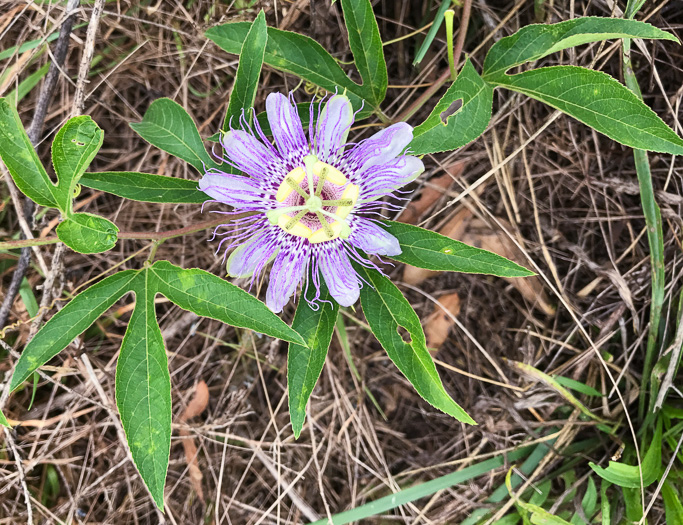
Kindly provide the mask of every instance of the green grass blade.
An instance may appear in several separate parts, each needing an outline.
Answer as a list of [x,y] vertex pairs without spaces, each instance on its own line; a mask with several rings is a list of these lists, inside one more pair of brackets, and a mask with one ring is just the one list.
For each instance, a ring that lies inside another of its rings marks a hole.
[[[381,514],[406,504],[432,495],[441,490],[447,489],[488,473],[504,466],[507,461],[516,461],[523,458],[531,452],[532,447],[523,447],[510,453],[489,459],[450,474],[445,475],[430,481],[404,489],[394,494],[380,498],[374,501],[350,510],[333,515],[331,523],[335,525],[343,525]],[[322,519],[310,525],[325,525],[329,523],[327,519]]]

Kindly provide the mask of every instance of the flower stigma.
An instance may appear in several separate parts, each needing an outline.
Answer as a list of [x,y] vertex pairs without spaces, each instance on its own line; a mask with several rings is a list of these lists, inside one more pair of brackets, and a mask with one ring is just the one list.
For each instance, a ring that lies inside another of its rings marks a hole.
[[347,239],[352,231],[346,220],[355,205],[359,195],[359,186],[348,182],[346,176],[336,168],[318,160],[316,155],[310,154],[303,157],[304,167],[299,166],[287,174],[276,192],[276,201],[284,206],[266,212],[266,215],[272,225],[277,225],[289,234],[307,239],[313,244],[329,241],[338,238]]

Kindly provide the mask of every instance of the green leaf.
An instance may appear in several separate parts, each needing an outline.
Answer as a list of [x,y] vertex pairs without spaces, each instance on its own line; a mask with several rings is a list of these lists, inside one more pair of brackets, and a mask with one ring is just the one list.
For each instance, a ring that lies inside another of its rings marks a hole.
[[168,176],[137,172],[90,172],[83,175],[79,182],[84,186],[113,194],[126,199],[144,202],[159,203],[190,203],[197,204],[202,203],[209,199],[207,195],[198,189],[198,185],[196,181],[189,180]]
[[[511,479],[514,468],[510,468],[506,474],[505,485],[510,495],[513,499],[517,508],[523,516],[524,523],[530,523],[534,525],[571,525],[570,523],[561,518],[554,515],[537,505],[525,502],[514,494]],[[524,515],[525,513],[530,515],[528,518]]]
[[596,397],[601,397],[604,395],[594,388],[583,383],[563,376],[556,375],[551,377],[559,384],[565,387],[576,391],[581,393],[585,395]]
[[355,265],[356,270],[367,283],[360,291],[361,304],[370,328],[392,361],[410,382],[421,397],[438,409],[465,423],[476,424],[472,418],[447,394],[426,345],[425,337],[419,318],[398,288],[386,277],[375,270],[367,269],[359,265]]
[[158,261],[150,269],[151,275],[155,276],[156,290],[180,307],[202,316],[218,320],[233,326],[245,328],[290,342],[305,344],[303,339],[260,301],[247,292],[215,275],[200,269],[183,269],[166,261]]
[[[610,461],[607,468],[601,467],[592,462],[589,463],[590,467],[603,479],[624,488],[640,489],[641,483],[639,465],[628,465],[614,461]],[[659,420],[655,434],[650,442],[650,446],[642,461],[642,476],[643,486],[647,487],[659,478],[661,467],[661,459],[662,429],[661,420]]]
[[386,63],[384,57],[382,42],[377,22],[371,4],[369,0],[342,0],[342,6],[349,39],[349,44],[363,83],[362,87],[365,94],[364,98],[377,108],[385,98],[388,82],[388,77]]
[[239,54],[239,62],[222,129],[226,131],[230,129],[230,122],[233,118],[238,122],[243,110],[250,115],[249,111],[253,108],[268,37],[264,11],[261,10],[249,29]]
[[[413,133],[414,137],[409,147],[413,154],[424,154],[452,150],[460,147],[472,141],[478,137],[486,130],[492,116],[493,87],[482,79],[472,65],[468,58],[457,78],[437,104],[424,122],[415,128]],[[461,104],[459,108],[453,112],[457,104]]]
[[156,147],[189,163],[202,174],[205,172],[204,164],[208,168],[217,167],[218,165],[207,152],[192,117],[177,103],[167,98],[161,98],[152,102],[144,116],[142,122],[130,124],[131,128],[145,140]]
[[42,366],[62,350],[91,325],[125,293],[130,290],[130,286],[138,272],[131,270],[127,270],[115,274],[90,287],[78,295],[58,312],[40,329],[32,340],[27,344],[18,361],[12,376],[9,389],[13,391],[37,369]]
[[553,53],[583,44],[611,39],[630,38],[664,39],[678,41],[673,35],[644,22],[616,18],[582,17],[550,25],[538,24],[526,26],[510,36],[501,39],[492,46],[484,60],[483,75],[486,80],[498,77],[511,68],[529,61],[534,61]]
[[305,342],[306,346],[293,343],[289,345],[287,364],[287,374],[289,409],[294,436],[298,439],[302,430],[306,414],[306,405],[322,371],[334,329],[339,307],[338,303],[332,299],[325,285],[321,282],[321,294],[317,310],[313,310],[302,292],[292,325],[292,328],[300,334]]
[[36,203],[42,206],[57,207],[56,189],[39,159],[25,131],[22,123],[14,107],[9,104],[5,98],[0,98],[0,157],[7,168],[19,190]]
[[135,307],[122,343],[116,370],[116,402],[134,463],[158,507],[164,509],[163,493],[170,452],[171,428],[171,385],[165,347],[156,318],[154,300],[156,294],[151,268],[141,271],[132,285],[136,298]]
[[4,426],[5,427],[10,428],[11,426],[3,413],[0,410],[0,426]]
[[[72,211],[72,201],[77,183],[98,152],[103,142],[104,133],[90,116],[78,116],[69,119],[63,127],[58,131],[52,144],[52,161],[58,178],[57,191],[59,208],[65,215],[70,216]],[[81,252],[85,253],[98,253],[96,252]]]
[[21,81],[17,87],[7,95],[7,100],[8,104],[14,107],[34,88],[35,88],[47,73],[50,66],[50,61],[48,61],[36,71]]
[[672,130],[647,106],[630,90],[607,74],[575,66],[554,66],[527,71],[514,75],[496,78],[495,82],[500,86],[525,94],[569,115],[616,141],[633,148],[679,155],[683,153],[683,140]]
[[662,486],[662,495],[664,503],[666,519],[664,523],[674,524],[678,525],[683,524],[683,506],[674,485],[667,480]]
[[424,58],[432,43],[436,37],[439,30],[444,20],[445,12],[451,7],[452,1],[450,0],[442,0],[441,4],[435,16],[432,24],[422,43],[416,53],[412,65],[417,66]]
[[449,271],[465,273],[488,274],[503,277],[522,277],[534,275],[534,273],[514,263],[503,257],[479,248],[475,248],[432,231],[402,223],[390,221],[384,221],[388,232],[395,236],[401,245],[402,253],[390,258],[416,267],[439,271]]
[[75,213],[61,222],[57,227],[56,232],[60,240],[70,248],[76,252],[89,254],[105,252],[113,248],[118,240],[117,234],[119,230],[117,226],[106,218],[100,216],[87,213]]
[[[293,74],[313,83],[332,93],[338,88],[347,90],[347,95],[353,104],[354,108],[359,108],[365,95],[364,89],[352,81],[341,68],[336,60],[319,44],[311,38],[292,32],[280,30],[268,27],[268,40],[264,58],[264,62],[275,69]],[[251,26],[250,22],[233,22],[213,27],[206,31],[205,35],[225,51],[232,54],[239,54]]]

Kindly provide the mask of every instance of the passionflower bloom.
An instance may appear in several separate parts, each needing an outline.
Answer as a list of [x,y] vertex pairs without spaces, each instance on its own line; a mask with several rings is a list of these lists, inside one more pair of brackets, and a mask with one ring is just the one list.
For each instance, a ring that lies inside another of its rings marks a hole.
[[[320,298],[321,276],[331,295],[340,305],[349,306],[357,301],[362,283],[352,265],[352,260],[364,266],[378,268],[366,256],[371,255],[393,256],[402,253],[398,241],[371,217],[381,217],[381,211],[395,206],[380,200],[415,179],[424,169],[422,160],[402,153],[412,138],[412,127],[405,123],[397,123],[356,144],[345,143],[354,119],[352,105],[345,95],[333,95],[320,112],[314,127],[314,105],[310,107],[309,143],[292,99],[280,93],[271,93],[266,100],[267,115],[275,145],[268,140],[255,119],[253,130],[242,116],[240,129],[232,129],[221,137],[221,142],[226,154],[225,162],[245,174],[241,176],[209,168],[199,183],[199,188],[213,199],[234,208],[233,213],[256,212],[231,222],[236,227],[227,232],[218,249],[228,240],[226,251],[234,248],[227,262],[227,272],[234,277],[258,277],[268,263],[273,262],[265,301],[272,311],[280,312],[301,283],[306,282],[304,297],[314,306]],[[309,297],[308,287],[312,282],[314,289],[313,297]]]

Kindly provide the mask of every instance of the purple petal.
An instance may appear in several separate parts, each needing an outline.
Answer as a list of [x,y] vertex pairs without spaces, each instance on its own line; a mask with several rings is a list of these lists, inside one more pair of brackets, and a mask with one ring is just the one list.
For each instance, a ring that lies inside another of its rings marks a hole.
[[382,165],[375,166],[364,172],[356,174],[354,182],[360,185],[361,189],[360,196],[360,200],[366,202],[371,201],[390,194],[416,179],[424,170],[423,162],[418,157],[412,156],[402,156],[387,162]]
[[296,109],[284,95],[280,93],[270,93],[266,100],[266,108],[267,116],[275,142],[282,157],[286,159],[307,154],[308,145],[301,122]]
[[258,274],[261,268],[266,265],[269,260],[275,253],[277,249],[277,244],[273,241],[271,232],[266,228],[246,241],[235,249],[228,258],[227,265],[227,271],[230,276],[235,277],[248,277],[252,275],[256,272]]
[[274,148],[269,149],[252,135],[242,130],[231,130],[221,138],[221,142],[230,161],[239,169],[257,180],[268,181],[272,179],[272,171],[274,167],[282,165],[282,160],[275,152]]
[[265,200],[263,193],[254,183],[257,182],[246,177],[224,173],[208,172],[199,181],[199,189],[205,193],[213,199],[235,207],[239,207],[261,203]]
[[413,128],[405,122],[401,122],[392,125],[376,133],[372,136],[356,145],[353,149],[348,152],[346,158],[350,165],[356,166],[358,171],[362,172],[374,166],[380,165],[397,157],[406,147],[411,141]]
[[291,246],[281,249],[276,257],[271,270],[269,284],[266,295],[266,305],[275,313],[280,313],[296,290],[306,271],[309,258],[309,250],[303,242],[292,242]]
[[358,300],[360,291],[359,283],[357,275],[351,264],[348,256],[344,251],[341,243],[327,243],[330,245],[319,252],[318,261],[318,266],[322,274],[331,295],[340,305],[348,307],[352,305]]
[[351,234],[347,240],[351,244],[369,254],[392,256],[399,255],[402,251],[398,241],[395,237],[373,222],[367,219],[357,217],[354,221]]
[[321,112],[316,125],[315,132],[315,151],[320,161],[327,162],[330,160],[335,160],[341,152],[341,149],[345,143],[351,126],[354,119],[354,113],[350,100],[344,95],[333,95],[329,100]]

